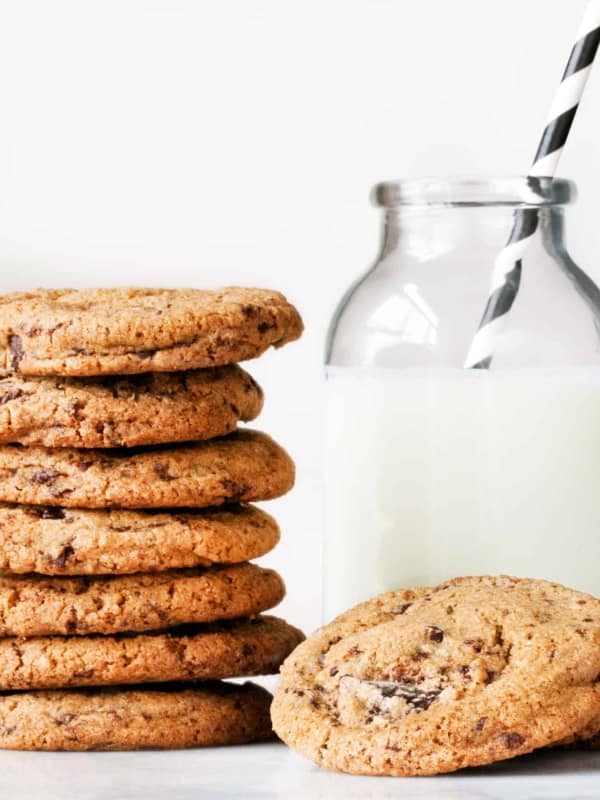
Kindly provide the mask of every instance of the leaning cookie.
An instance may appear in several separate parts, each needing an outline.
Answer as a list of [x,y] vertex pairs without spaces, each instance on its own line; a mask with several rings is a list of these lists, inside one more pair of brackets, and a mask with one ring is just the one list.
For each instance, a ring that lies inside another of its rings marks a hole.
[[277,605],[284,597],[285,589],[282,579],[274,570],[261,568],[253,564],[238,564],[207,569],[171,571],[152,574],[92,577],[47,577],[34,575],[18,576],[0,576],[0,636],[24,636],[110,634],[124,632],[153,630],[190,623],[205,623],[254,615]]
[[502,577],[463,578],[435,587],[386,593],[345,613],[299,646],[285,663],[271,712],[275,730],[286,743],[323,766],[347,772],[374,775],[431,775],[510,758],[556,742],[584,728],[600,714],[600,600],[549,582]]
[[227,503],[266,500],[278,497],[292,488],[295,476],[294,464],[286,451],[264,433],[243,429],[222,438],[190,444],[128,450],[97,450],[26,448],[14,445],[0,446],[0,502],[37,504],[75,508],[195,508],[221,505]]
[[52,636],[25,638],[0,637],[0,691],[63,688],[158,682],[211,680],[276,673],[283,661],[304,638],[300,631],[277,617],[259,616],[252,619],[218,623],[202,626],[189,625],[151,633],[83,636]]
[[277,523],[269,514],[251,505],[233,505],[202,509],[128,511],[116,509],[88,510],[0,503],[0,571],[16,574],[33,573],[49,575],[88,575],[145,573],[218,564],[238,563],[258,558],[271,550],[278,543],[280,535]]
[[234,430],[238,422],[252,420],[260,413],[263,401],[262,391],[249,374],[236,365],[226,367],[169,374],[157,373],[135,376],[107,376],[100,378],[27,378],[16,374],[0,378],[0,444],[12,443],[56,447],[109,448],[203,440],[226,435]]
[[90,376],[95,375],[120,375],[151,372],[171,372],[223,365],[257,357],[271,346],[279,347],[298,338],[302,332],[302,321],[296,309],[278,292],[253,288],[228,287],[220,290],[120,288],[73,290],[41,290],[25,293],[13,293],[0,296],[0,371],[34,375]]
[[200,684],[160,684],[152,686],[4,693],[0,697],[0,748],[16,750],[76,751],[101,750],[172,749],[206,746],[231,745],[270,739],[273,735],[269,717],[270,694],[265,689],[249,682],[242,685],[208,682]]

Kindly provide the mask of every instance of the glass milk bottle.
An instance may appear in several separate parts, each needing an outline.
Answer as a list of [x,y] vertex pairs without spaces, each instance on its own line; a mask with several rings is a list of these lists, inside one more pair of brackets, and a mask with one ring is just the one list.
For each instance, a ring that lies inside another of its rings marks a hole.
[[[564,244],[565,207],[574,199],[575,185],[565,180],[515,178],[481,181],[423,179],[379,184],[373,191],[374,203],[383,210],[383,240],[378,261],[344,295],[333,318],[326,346],[328,419],[324,611],[327,619],[363,599],[392,588],[434,583],[457,575],[498,573],[547,578],[600,595],[600,290],[571,259]],[[493,261],[508,239],[516,210],[534,209],[538,216],[537,232],[522,262],[521,285],[507,322],[495,342],[491,368],[469,370],[462,367],[488,298]]]

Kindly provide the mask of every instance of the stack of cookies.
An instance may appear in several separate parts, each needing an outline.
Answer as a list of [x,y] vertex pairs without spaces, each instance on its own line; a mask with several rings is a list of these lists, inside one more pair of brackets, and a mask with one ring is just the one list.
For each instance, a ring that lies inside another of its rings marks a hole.
[[279,497],[294,485],[294,465],[285,451],[265,434],[236,426],[257,416],[262,406],[262,390],[237,363],[298,338],[303,328],[298,312],[278,292],[231,288],[218,291],[118,289],[74,291],[48,290],[0,296],[0,608],[0,747],[32,749],[120,749],[241,743],[270,737],[269,693],[256,684],[223,683],[221,679],[274,673],[302,638],[301,632],[276,617],[261,615],[282,600],[285,586],[277,573],[248,562],[272,549],[280,538],[277,524],[267,513],[246,503]]

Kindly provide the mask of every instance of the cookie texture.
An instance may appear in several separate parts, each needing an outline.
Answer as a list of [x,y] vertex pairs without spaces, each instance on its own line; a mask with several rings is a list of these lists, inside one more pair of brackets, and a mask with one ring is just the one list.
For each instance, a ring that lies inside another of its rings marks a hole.
[[33,572],[48,575],[79,575],[144,573],[217,564],[239,563],[260,557],[276,546],[280,536],[278,525],[269,514],[251,505],[234,505],[206,509],[165,512],[159,510],[133,511],[108,509],[90,510],[8,504],[0,504],[0,571],[21,574]]
[[129,376],[108,376],[97,378],[39,378],[10,375],[0,378],[0,444],[17,443],[47,447],[72,447],[93,448],[126,447],[208,439],[225,435],[235,430],[238,422],[253,420],[262,410],[263,393],[251,376],[235,364],[224,367],[169,374],[157,373]]
[[147,575],[143,574],[108,577],[47,577],[34,575],[20,576],[0,576],[0,636],[25,636],[101,634],[152,630],[189,623],[204,623],[253,615],[273,607],[283,598],[285,591],[284,583],[274,570],[260,568],[252,563],[206,569],[171,571]]
[[28,375],[62,375],[66,376],[119,375],[152,372],[171,372],[223,365],[257,357],[271,346],[279,347],[298,338],[302,331],[302,321],[296,309],[278,292],[254,288],[228,287],[220,290],[125,288],[65,290],[42,289],[25,293],[11,293],[0,296],[0,370]]
[[300,645],[286,661],[271,712],[275,730],[284,741],[319,764],[341,771],[375,775],[431,775],[510,758],[559,741],[598,718],[600,707],[600,600],[549,582],[502,577],[461,578],[436,587],[386,593],[347,612]]
[[260,616],[252,619],[202,626],[186,626],[148,634],[124,634],[112,636],[58,636],[0,639],[0,690],[28,690],[157,682],[209,680],[276,673],[283,661],[304,638],[300,631],[275,617]]
[[127,688],[104,688],[13,693],[5,693],[0,696],[0,748],[18,750],[79,751],[98,750],[172,749],[205,746],[230,745],[271,739],[272,732],[269,716],[270,694],[265,689],[249,682],[242,685],[211,682],[197,685],[168,684]]
[[286,452],[266,434],[244,428],[223,438],[191,444],[129,450],[97,450],[26,448],[15,445],[0,446],[0,501],[18,503],[87,508],[182,508],[216,506],[226,503],[265,500],[280,496],[292,488],[295,475],[293,462]]

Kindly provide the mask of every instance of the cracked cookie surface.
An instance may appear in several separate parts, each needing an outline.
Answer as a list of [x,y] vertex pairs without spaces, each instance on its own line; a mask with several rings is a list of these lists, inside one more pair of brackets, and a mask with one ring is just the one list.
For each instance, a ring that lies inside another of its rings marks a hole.
[[33,575],[21,576],[0,575],[0,636],[25,636],[108,634],[126,632],[154,630],[190,623],[204,623],[253,615],[273,607],[283,599],[285,589],[282,579],[275,571],[247,563],[206,569],[170,571],[158,573],[104,577],[49,577]]
[[84,636],[53,636],[26,638],[0,638],[0,691],[62,688],[174,681],[200,681],[277,673],[282,662],[304,638],[300,631],[278,618],[269,616],[260,616],[252,619],[200,626],[189,625],[158,632],[133,634]]
[[279,347],[298,338],[302,332],[302,321],[296,309],[279,292],[253,288],[229,287],[217,290],[124,288],[72,290],[41,289],[33,292],[0,295],[0,371],[34,375],[90,376],[95,375],[121,375],[150,372],[171,372],[224,365],[257,357],[271,346]]
[[239,563],[257,558],[270,551],[278,543],[280,535],[277,523],[269,514],[251,505],[234,505],[194,510],[185,509],[169,512],[160,510],[134,511],[107,509],[91,510],[9,504],[0,504],[0,572],[23,574],[29,572],[47,575],[87,575],[144,573],[217,564]]
[[550,582],[502,577],[460,578],[437,587],[389,592],[350,610],[303,642],[286,661],[271,712],[275,730],[286,743],[318,763],[333,769],[363,774],[428,775],[494,762],[552,744],[582,729],[600,714],[600,600]]
[[18,375],[0,376],[0,444],[11,443],[49,447],[109,448],[203,440],[225,435],[235,430],[237,422],[255,419],[262,409],[263,393],[251,376],[235,364],[225,367],[176,373],[152,373],[130,376],[107,376],[99,378],[29,378]]
[[11,445],[0,446],[0,501],[74,508],[195,508],[221,505],[227,503],[267,500],[280,496],[292,488],[295,476],[294,464],[285,450],[264,433],[242,428],[226,437],[190,444],[137,449],[101,450],[84,450],[67,448],[49,449]]
[[0,697],[0,749],[64,751],[106,750],[169,749],[205,746],[231,745],[270,739],[273,735],[269,717],[270,692],[250,682],[240,685],[223,682],[208,682],[200,684],[159,684],[152,686],[4,693]]

